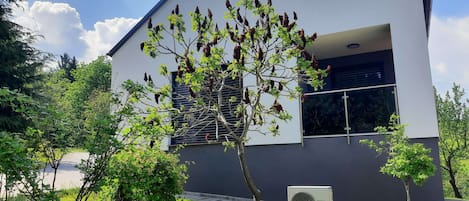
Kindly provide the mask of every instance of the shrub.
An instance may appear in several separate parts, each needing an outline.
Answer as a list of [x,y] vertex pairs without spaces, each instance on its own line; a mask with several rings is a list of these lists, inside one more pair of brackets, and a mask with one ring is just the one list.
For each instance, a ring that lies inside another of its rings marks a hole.
[[183,186],[187,178],[186,173],[187,168],[184,164],[180,164],[177,155],[172,154],[157,150],[145,148],[132,147],[114,156],[110,162],[109,174],[110,176],[107,180],[105,185],[100,193],[102,197],[112,198],[114,200],[168,201],[177,201],[177,195],[183,193]]

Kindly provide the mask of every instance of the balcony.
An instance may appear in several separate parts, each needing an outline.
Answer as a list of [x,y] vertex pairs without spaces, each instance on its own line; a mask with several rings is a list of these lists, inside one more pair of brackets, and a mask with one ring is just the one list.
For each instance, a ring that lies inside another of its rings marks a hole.
[[302,101],[302,124],[305,137],[322,136],[349,136],[353,135],[374,133],[374,127],[382,125],[386,125],[391,114],[398,113],[396,88],[396,84],[379,85],[326,91],[308,93],[304,93]]

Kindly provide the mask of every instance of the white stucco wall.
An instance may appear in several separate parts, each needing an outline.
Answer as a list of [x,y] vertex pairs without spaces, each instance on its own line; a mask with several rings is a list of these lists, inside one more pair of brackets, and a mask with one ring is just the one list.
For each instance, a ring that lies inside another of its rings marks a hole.
[[[390,24],[397,86],[398,91],[399,107],[402,122],[408,124],[407,133],[410,138],[438,137],[438,133],[428,53],[423,5],[421,0],[356,0],[352,1],[336,0],[296,0],[292,1],[274,0],[274,5],[279,13],[296,11],[299,16],[298,24],[305,29],[306,33],[312,33],[327,34],[376,25]],[[176,70],[172,57],[163,56],[153,59],[143,54],[139,49],[139,44],[147,38],[145,23],[113,56],[112,62],[113,66],[112,86],[115,91],[124,80],[131,79],[143,82],[143,72],[150,73],[157,84],[167,83],[167,79],[160,77],[157,69],[160,64],[167,64],[171,70]],[[300,129],[300,105],[298,100],[284,102],[284,105],[293,116],[293,120],[285,124],[280,125],[281,135],[275,137],[266,135],[250,134],[249,145],[268,144],[301,143],[302,133]],[[201,1],[189,0],[168,0],[152,17],[154,24],[167,23],[166,19],[175,5],[179,2],[181,13],[185,14],[194,9],[197,4],[203,13],[210,7],[214,14],[216,19],[221,20],[225,9],[223,0],[205,0]]]

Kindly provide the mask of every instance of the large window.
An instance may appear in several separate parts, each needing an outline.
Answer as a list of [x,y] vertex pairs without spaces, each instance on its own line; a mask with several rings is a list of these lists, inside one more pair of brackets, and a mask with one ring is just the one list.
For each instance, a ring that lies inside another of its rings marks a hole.
[[[198,144],[223,141],[226,139],[224,135],[228,134],[228,130],[218,123],[213,112],[204,110],[208,106],[213,105],[217,100],[217,94],[207,88],[199,92],[200,98],[203,98],[205,106],[198,106],[197,100],[191,97],[189,87],[183,84],[176,83],[176,73],[173,73],[172,78],[172,99],[174,108],[186,108],[178,115],[173,117],[173,124],[177,130],[180,130],[177,136],[171,139],[171,145],[184,144]],[[242,99],[240,90],[236,90],[242,88],[242,81],[238,78],[235,79],[227,78],[224,83],[232,88],[225,87],[222,91],[222,94],[224,98],[221,105],[223,114],[228,122],[234,124],[238,121],[234,113],[235,107]],[[236,97],[237,102],[231,103],[228,101],[232,96]],[[189,112],[189,108],[196,109],[193,111]],[[235,130],[235,132],[240,133],[240,130]],[[180,129],[186,129],[182,131]]]
[[324,89],[318,91],[314,91],[309,87],[305,85],[302,86],[305,92],[302,103],[303,124],[304,136],[310,136],[333,135],[345,135],[374,132],[375,127],[381,125],[386,125],[391,114],[397,113],[397,106],[394,72],[392,58],[392,53],[390,50],[381,52],[337,58],[321,61],[319,63],[330,64],[334,67],[326,80]]

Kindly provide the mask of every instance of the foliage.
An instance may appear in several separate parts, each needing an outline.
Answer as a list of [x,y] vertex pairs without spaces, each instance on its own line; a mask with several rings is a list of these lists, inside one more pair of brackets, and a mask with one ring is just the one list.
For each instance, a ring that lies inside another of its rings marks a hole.
[[74,134],[77,138],[76,140],[78,146],[84,146],[79,142],[85,142],[83,138],[88,132],[84,130],[85,124],[87,107],[86,105],[93,95],[102,92],[109,92],[111,83],[111,65],[104,57],[100,57],[88,64],[86,64],[81,66],[71,73],[76,81],[69,84],[63,98],[63,106],[67,112],[65,118],[71,120],[74,126],[72,129]]
[[168,154],[158,150],[145,147],[138,147],[128,146],[125,150],[116,155],[111,159],[109,171],[110,176],[107,180],[107,187],[108,197],[114,197],[114,200],[137,200],[172,201],[176,201],[176,196],[183,192],[183,185],[187,177],[185,174],[186,170],[185,165],[180,165],[176,155]]
[[74,57],[70,58],[70,56],[66,53],[62,54],[64,55],[60,55],[60,60],[58,61],[58,65],[59,69],[64,70],[65,74],[64,77],[72,82],[76,81],[75,80],[74,76],[72,74],[75,69],[77,69],[78,64],[76,58]]
[[[202,132],[195,127],[202,125],[215,125],[227,131],[216,133],[217,140],[228,146],[237,149],[243,175],[249,189],[257,200],[261,200],[261,193],[255,184],[248,169],[244,147],[248,139],[248,132],[279,135],[279,121],[289,121],[292,117],[282,103],[291,99],[299,99],[302,91],[297,82],[305,82],[316,88],[322,87],[323,80],[331,66],[320,68],[316,58],[306,51],[306,47],[310,47],[318,34],[307,35],[304,30],[297,26],[297,13],[279,15],[275,10],[270,0],[264,3],[257,0],[240,0],[234,6],[227,0],[224,24],[216,24],[215,16],[209,8],[206,14],[197,7],[190,15],[190,24],[186,25],[178,4],[168,17],[169,26],[160,24],[154,26],[151,19],[148,23],[148,40],[141,43],[140,47],[143,52],[154,58],[175,60],[175,63],[162,64],[159,69],[160,76],[168,79],[168,83],[173,83],[172,77],[176,77],[175,83],[188,87],[187,93],[171,93],[171,85],[161,85],[161,80],[154,80],[146,73],[142,76],[147,84],[144,91],[155,96],[136,95],[132,96],[149,105],[148,101],[155,101],[157,104],[146,111],[148,115],[147,120],[167,135],[182,136],[191,131]],[[172,97],[181,99],[191,105],[173,108]],[[226,84],[236,79],[253,80],[247,84],[234,86]],[[238,94],[243,98],[223,97],[223,93],[226,89]],[[178,66],[173,76],[167,66]],[[173,125],[176,119],[183,119],[186,122]],[[228,121],[228,116],[238,117],[235,121]],[[211,134],[199,133],[205,135]]]
[[442,162],[441,166],[443,170],[443,179],[449,182],[444,182],[445,196],[454,196],[458,198],[469,196],[469,180],[467,180],[469,173],[469,165],[467,162],[469,159],[469,107],[467,107],[469,99],[463,100],[465,92],[460,86],[453,84],[452,93],[448,92],[444,97],[436,93],[436,101],[440,139],[439,143],[441,160]]
[[48,185],[41,185],[41,181],[38,177],[40,164],[35,159],[34,153],[31,152],[27,149],[26,142],[20,138],[10,133],[2,131],[0,134],[0,186],[4,188],[5,192],[4,193],[5,200],[8,200],[8,195],[15,189],[22,193],[30,200],[36,201],[55,200],[56,196],[52,193],[47,193]]
[[[380,172],[387,175],[394,177],[402,181],[405,187],[407,194],[407,200],[410,201],[410,187],[409,189],[410,182],[412,182],[419,186],[423,184],[429,177],[434,175],[436,169],[432,161],[432,157],[429,155],[431,151],[430,149],[426,148],[420,143],[410,143],[408,138],[405,134],[405,125],[399,124],[399,117],[396,115],[392,115],[390,119],[388,127],[377,127],[375,130],[379,133],[385,135],[385,139],[377,143],[371,140],[361,140],[360,143],[368,145],[372,149],[381,154],[387,154],[387,162],[381,167]],[[391,132],[391,135],[386,133]]]
[[[0,88],[6,88],[12,91],[30,96],[35,95],[34,91],[35,87],[35,82],[40,79],[40,75],[38,73],[47,56],[31,46],[31,44],[35,39],[33,35],[25,30],[20,26],[10,20],[12,1],[1,1],[0,6]],[[23,114],[16,112],[7,105],[2,105],[0,112],[0,131],[19,132],[24,131],[31,123]]]

